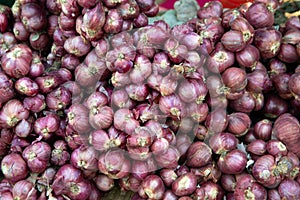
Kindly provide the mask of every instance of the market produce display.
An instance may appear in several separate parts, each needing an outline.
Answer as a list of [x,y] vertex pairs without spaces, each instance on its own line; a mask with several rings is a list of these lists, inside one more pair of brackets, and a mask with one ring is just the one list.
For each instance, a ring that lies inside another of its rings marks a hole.
[[[0,199],[9,200],[98,200],[102,199],[201,200],[300,200],[300,16],[286,16],[279,24],[274,13],[283,8],[282,3],[275,0],[257,0],[245,3],[235,8],[226,8],[218,1],[211,1],[202,6],[196,6],[194,12],[171,12],[172,16],[181,18],[171,23],[159,14],[159,6],[152,0],[17,0],[12,7],[0,6],[0,163]],[[175,7],[196,5],[192,1],[180,1]]]

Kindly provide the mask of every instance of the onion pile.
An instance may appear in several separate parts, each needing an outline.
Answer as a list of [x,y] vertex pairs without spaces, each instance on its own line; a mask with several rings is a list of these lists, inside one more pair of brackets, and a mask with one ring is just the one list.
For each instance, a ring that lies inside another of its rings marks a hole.
[[148,18],[157,15],[159,9],[154,0],[58,0],[17,0],[12,8],[0,6],[0,56],[1,60],[0,75],[0,199],[45,199],[100,200],[117,186],[123,191],[135,193],[131,199],[207,199],[222,200],[225,196],[227,200],[267,199],[300,199],[300,113],[300,17],[292,17],[280,27],[274,27],[274,12],[281,4],[275,0],[248,2],[235,9],[224,9],[219,1],[208,2],[198,10],[197,17],[174,27],[161,20],[148,25]]

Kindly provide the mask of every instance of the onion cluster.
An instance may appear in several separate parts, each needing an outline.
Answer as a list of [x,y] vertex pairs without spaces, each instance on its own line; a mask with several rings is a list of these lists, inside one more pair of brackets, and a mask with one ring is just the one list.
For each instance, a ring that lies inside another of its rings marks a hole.
[[160,9],[154,0],[17,0],[11,9],[2,5],[0,11],[0,59],[0,159],[1,165],[0,178],[0,199],[27,199],[38,200],[51,199],[98,200],[114,191],[116,187],[132,195],[131,199],[224,199],[300,199],[300,120],[300,17],[292,17],[279,28],[273,27],[275,10],[281,6],[276,0],[267,1],[257,0],[233,9],[225,9],[219,1],[208,2],[198,10],[197,17],[182,24],[171,27],[167,22],[160,20],[148,25],[148,18],[156,15]]

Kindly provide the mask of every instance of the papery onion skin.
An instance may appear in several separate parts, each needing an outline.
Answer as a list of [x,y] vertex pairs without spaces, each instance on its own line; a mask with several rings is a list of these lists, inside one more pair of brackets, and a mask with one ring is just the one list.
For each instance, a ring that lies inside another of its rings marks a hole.
[[13,154],[9,154],[4,157],[1,162],[1,170],[5,177],[6,178],[14,182],[24,179],[27,177],[28,173],[27,165],[22,156],[16,153],[11,153]]

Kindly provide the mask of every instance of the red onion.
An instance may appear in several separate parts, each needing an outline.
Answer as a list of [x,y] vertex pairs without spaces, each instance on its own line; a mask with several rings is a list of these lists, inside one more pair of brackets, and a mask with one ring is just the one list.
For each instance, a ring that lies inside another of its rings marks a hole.
[[271,121],[267,119],[265,119],[258,121],[254,126],[254,133],[255,137],[262,140],[267,141],[271,138],[272,130],[272,123]]
[[277,157],[278,156],[280,157],[284,155],[287,155],[287,148],[283,143],[278,140],[272,139],[273,140],[269,140],[267,143],[266,149],[269,154]]
[[53,190],[55,195],[66,195],[72,199],[80,200],[81,199],[86,199],[89,197],[91,190],[91,186],[83,177],[81,171],[75,168],[71,165],[70,164],[66,164],[60,168],[59,169],[56,174],[55,177],[54,181],[52,185]]
[[1,35],[0,36],[0,55],[1,57],[7,52],[16,44],[17,44],[17,40],[14,35],[15,34],[9,33],[11,32],[7,32]]
[[267,7],[267,5],[263,3],[257,2],[255,2],[248,8],[245,14],[245,16],[248,21],[254,28],[259,29],[257,28],[271,27],[274,23],[274,17],[273,13],[274,11],[269,7]]
[[278,191],[281,198],[292,199],[296,199],[300,198],[300,192],[299,187],[300,187],[299,183],[294,180],[286,179],[281,182],[281,183],[278,187]]
[[28,97],[24,98],[23,102],[24,108],[33,111],[31,112],[35,112],[37,113],[45,109],[46,105],[45,101],[45,97],[43,95],[39,94],[35,95],[37,96],[32,97]]
[[119,180],[119,184],[121,188],[126,190],[130,190],[134,192],[137,192],[140,186],[141,182],[142,181],[136,178],[131,175],[130,175],[128,176],[127,176]]
[[172,184],[172,191],[173,191],[175,195],[179,196],[183,196],[192,194],[196,189],[197,184],[197,180],[196,176],[192,173],[187,173],[178,177]]
[[97,165],[98,163],[98,154],[94,148],[93,147],[81,146],[73,151],[71,155],[71,159],[70,161],[73,166],[80,169],[84,172],[87,171],[97,171],[98,167]]
[[113,112],[112,108],[111,108],[107,106],[103,106],[103,107],[94,108],[90,111],[89,116],[89,121],[92,127],[96,129],[105,129],[109,128],[112,123],[113,119]]
[[64,45],[65,50],[69,53],[79,57],[82,56],[86,55],[89,51],[91,46],[89,42],[82,39],[82,37],[78,36],[68,38],[65,42]]
[[66,15],[72,17],[76,18],[75,17],[79,14],[79,7],[77,3],[77,1],[71,0],[66,0],[68,1],[64,1],[59,3],[61,7],[62,12]]
[[22,22],[16,22],[15,24],[14,22],[13,32],[16,38],[21,41],[25,41],[28,40],[30,34],[28,30],[26,30],[26,28],[23,24]]
[[13,100],[8,101],[2,108],[0,112],[0,127],[3,128],[11,128],[15,126],[19,121],[23,119],[27,119],[29,115],[29,111],[26,109],[24,107],[20,101],[16,99],[11,99]]
[[29,169],[31,170],[29,171],[36,173],[40,173],[44,171],[46,169],[50,159],[51,153],[51,147],[45,142],[37,142],[25,148],[23,152],[23,157],[26,161]]
[[229,28],[231,23],[237,18],[241,16],[241,14],[238,9],[234,8],[226,10],[224,10],[221,17],[222,19],[222,26],[227,29],[228,28]]
[[27,45],[23,44],[18,44],[11,48],[9,52],[8,52],[2,56],[1,61],[2,68],[6,74],[7,73],[10,76],[14,78],[20,78],[28,74],[30,69],[30,64],[32,60],[32,52],[30,48]]
[[276,162],[273,156],[269,155],[266,155],[259,157],[254,164],[252,170],[254,178],[260,183],[269,188],[273,188],[277,187],[281,180],[280,176],[275,172],[276,168]]
[[242,90],[246,87],[247,83],[246,72],[243,70],[239,68],[235,67],[231,67],[227,69],[222,73],[222,79],[226,87],[228,87],[231,92],[238,92]]
[[237,112],[230,114],[228,117],[228,123],[227,130],[232,133],[236,136],[238,137],[246,134],[251,125],[251,121],[250,117],[246,114],[241,112]]
[[160,110],[165,114],[170,115],[168,116],[174,117],[180,119],[180,118],[182,114],[183,109],[182,107],[183,105],[180,99],[177,95],[173,94],[167,96],[163,96],[160,98],[159,105]]
[[98,163],[98,167],[99,171],[111,178],[115,179],[119,179],[124,177],[128,175],[130,171],[131,165],[130,160],[126,157],[125,156],[125,152],[124,152],[120,149],[115,149],[117,150],[113,150],[105,152],[100,155]]
[[46,49],[46,48],[48,44],[50,39],[49,40],[49,35],[46,33],[31,33],[29,37],[29,41],[31,46],[34,50],[38,50],[40,51]]
[[234,192],[236,184],[236,180],[234,176],[235,175],[226,174],[222,174],[221,179],[221,184],[224,189],[229,192]]
[[265,141],[258,139],[259,140],[252,141],[247,147],[247,152],[251,152],[249,153],[256,155],[261,155],[265,154],[267,145]]
[[270,189],[272,190],[268,190],[268,200],[272,200],[270,199],[275,200],[280,200],[281,198],[277,189]]
[[123,20],[121,16],[121,12],[120,14],[117,9],[110,9],[107,14],[106,16],[105,23],[103,27],[104,31],[109,34],[113,34],[121,32],[123,25]]
[[265,104],[263,109],[265,117],[266,116],[272,118],[276,118],[282,114],[287,112],[288,110],[288,104],[281,98],[273,94],[269,94],[271,95],[266,95],[266,97]]
[[210,55],[209,59],[208,60],[208,64],[207,66],[209,70],[215,73],[221,73],[226,69],[234,64],[235,59],[234,57],[234,53],[230,51],[225,48],[224,47],[222,43],[217,43],[215,49]]
[[63,109],[67,107],[71,101],[71,92],[64,87],[60,87],[51,92],[46,96],[46,103],[48,107],[49,108],[55,110],[59,110]]
[[258,92],[258,93],[263,91],[264,90],[266,85],[268,81],[270,81],[268,76],[266,72],[262,70],[257,69],[252,72],[247,74],[247,79],[248,81],[247,86],[247,90],[253,92]]
[[40,31],[44,29],[47,23],[46,15],[40,5],[36,3],[27,3],[23,5],[22,4],[21,11],[22,23],[23,23],[27,30],[31,32]]
[[135,64],[131,72],[130,73],[130,78],[133,83],[140,83],[144,81],[151,73],[151,63],[149,59],[146,56],[142,55],[137,55],[134,62]]
[[223,154],[227,152],[228,151],[234,150],[237,146],[238,140],[233,134],[225,132],[221,132],[223,133],[217,133],[212,136],[209,140],[209,145],[215,154]]
[[22,156],[16,153],[12,153],[3,157],[2,161],[1,162],[1,170],[5,178],[10,180],[14,182],[19,181],[26,178],[28,174],[27,164],[26,163],[22,157]]
[[288,149],[289,150],[298,155],[299,157],[299,149],[297,145],[296,145],[298,142],[300,137],[299,132],[299,123],[297,119],[291,115],[289,114],[283,114],[279,118],[278,117],[274,123],[273,130],[273,132],[277,138],[285,144]]
[[207,2],[203,7],[198,10],[197,14],[198,18],[202,19],[206,18],[215,17],[213,16],[220,17],[222,13],[223,7],[222,3],[221,3],[217,1],[210,1],[212,2]]
[[236,59],[239,65],[243,67],[252,68],[256,65],[256,61],[257,63],[260,57],[260,54],[258,49],[254,46],[250,44],[251,45],[248,45],[242,50],[238,52],[236,52],[235,57],[236,55]]
[[165,188],[162,180],[159,176],[155,175],[148,175],[142,182],[140,188],[138,191],[138,193],[141,197],[145,198],[154,199],[162,199],[162,198],[164,194]]
[[222,44],[223,44],[226,49],[232,52],[236,52],[240,51],[244,49],[246,44],[245,44],[242,32],[234,30],[227,31],[229,32],[224,33],[221,39]]
[[111,82],[114,87],[117,88],[123,87],[129,84],[132,81],[129,78],[129,73],[120,73],[116,71],[116,72],[113,73],[111,78]]
[[194,122],[198,122],[200,123],[205,121],[208,115],[209,109],[208,105],[205,103],[200,104],[192,103],[192,105],[191,103],[187,109],[187,113],[191,118]]
[[15,94],[13,86],[13,82],[8,76],[1,72],[0,73],[0,104],[2,104],[13,98]]
[[242,172],[245,168],[247,163],[247,158],[245,153],[240,150],[236,149],[235,149],[223,155],[221,155],[218,161],[218,167],[220,168],[221,172],[228,174],[238,174]]
[[71,125],[73,129],[79,133],[85,133],[89,131],[91,127],[90,127],[89,123],[88,110],[86,107],[81,104],[75,104],[71,105],[67,112],[68,120],[69,125]]
[[280,50],[282,36],[280,32],[274,29],[270,29],[272,28],[268,29],[260,29],[256,30],[254,38],[254,44],[259,50],[261,54],[262,58],[272,58],[276,56]]
[[97,176],[94,180],[97,188],[100,190],[105,192],[110,190],[114,187],[115,183],[114,185],[114,180],[105,175],[101,174]]
[[12,191],[13,197],[13,199],[24,199],[33,200],[38,198],[38,194],[36,189],[35,188],[33,183],[27,180],[20,180],[22,181],[18,181],[14,186]]
[[[101,2],[98,2],[94,8],[88,10],[83,16],[82,26],[81,29],[83,32],[85,37],[90,40],[95,40],[100,39],[103,35],[103,33],[102,28],[105,22],[105,19],[104,8]],[[107,17],[110,18],[111,12],[110,15]]]
[[29,73],[28,75],[33,78],[35,78],[42,75],[44,73],[45,69],[45,67],[41,60],[41,57],[35,53],[33,53],[33,57],[30,67]]
[[54,144],[54,149],[52,150],[51,157],[51,163],[58,166],[62,166],[67,163],[70,159],[70,154],[67,150],[67,143],[62,140],[56,140]]
[[185,102],[188,103],[192,102],[196,102],[197,104],[201,104],[205,97],[208,91],[208,90],[204,83],[202,79],[186,79],[179,85],[178,92],[179,97]]
[[34,123],[34,129],[35,133],[36,133],[46,139],[50,138],[54,132],[58,130],[59,126],[59,119],[57,115],[55,114],[50,113],[44,117],[41,117],[37,119]]
[[161,199],[166,200],[177,200],[178,198],[173,192],[172,190],[166,190],[164,193],[163,198]]
[[239,200],[250,198],[261,199],[267,199],[267,192],[265,188],[261,185],[256,182],[251,175],[247,174],[243,174],[237,181],[236,188],[234,192],[234,199]]
[[187,152],[187,161],[186,165],[190,167],[201,167],[207,165],[210,161],[211,163],[212,155],[212,150],[204,143],[199,141],[191,144]]
[[208,131],[210,131],[214,133],[221,132],[225,130],[228,124],[227,114],[225,109],[221,108],[216,108],[216,109],[210,112],[206,118],[205,125],[207,127]]
[[224,196],[224,192],[222,188],[217,184],[210,181],[208,182],[204,182],[206,183],[202,184],[200,188],[197,188],[193,195],[194,198],[199,199],[211,199],[222,200]]
[[134,147],[143,147],[150,146],[152,144],[153,140],[151,131],[145,127],[137,127],[134,132],[130,134],[127,138],[127,143],[126,141],[127,146]]
[[278,53],[278,58],[282,61],[286,63],[293,63],[298,61],[299,59],[299,55],[297,54],[296,47],[294,45],[288,44],[282,44],[280,47],[280,49]]
[[248,92],[244,92],[242,96],[239,98],[235,100],[230,101],[230,107],[234,110],[238,112],[250,113],[255,107],[255,100],[253,96]]
[[180,153],[177,148],[171,145],[170,145],[166,152],[162,154],[155,155],[155,159],[156,159],[158,165],[163,168],[173,168],[177,167],[179,158],[180,158]]
[[162,179],[165,185],[165,186],[170,187],[172,184],[178,177],[174,170],[172,169],[162,169],[160,172],[160,176]]

